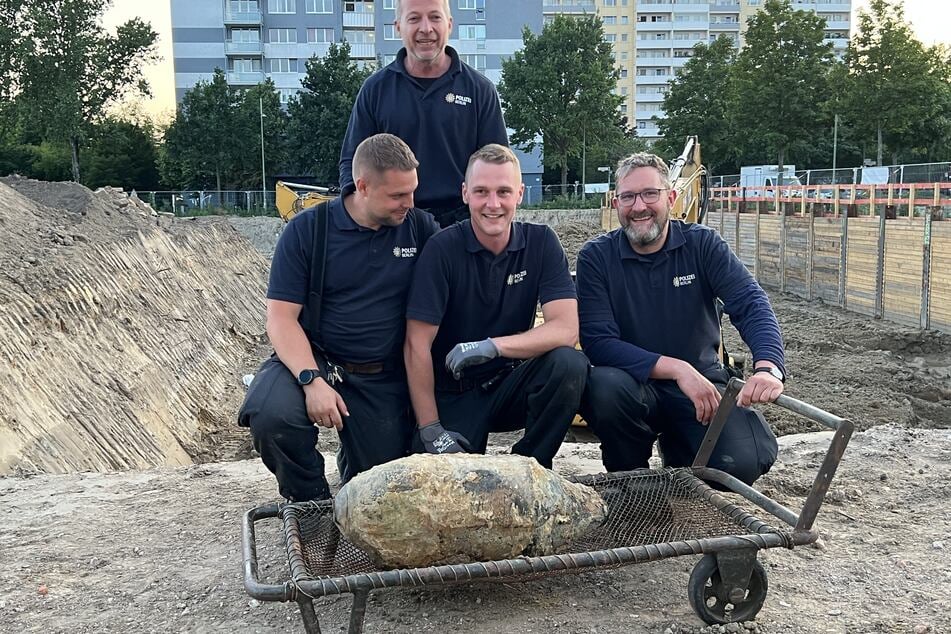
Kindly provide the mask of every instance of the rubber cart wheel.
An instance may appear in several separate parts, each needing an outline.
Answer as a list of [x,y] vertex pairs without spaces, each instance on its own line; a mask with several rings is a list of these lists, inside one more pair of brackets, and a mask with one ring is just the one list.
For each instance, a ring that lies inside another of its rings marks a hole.
[[688,581],[688,596],[690,604],[698,616],[708,624],[724,624],[732,622],[743,622],[753,620],[764,604],[768,588],[767,573],[760,563],[754,560],[751,576],[745,596],[738,601],[731,601],[721,579],[715,554],[705,554],[695,566]]

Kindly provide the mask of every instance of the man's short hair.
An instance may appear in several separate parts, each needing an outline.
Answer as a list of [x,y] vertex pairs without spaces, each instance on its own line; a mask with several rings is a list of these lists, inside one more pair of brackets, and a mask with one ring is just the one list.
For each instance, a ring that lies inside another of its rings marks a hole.
[[381,175],[388,170],[395,170],[404,172],[416,169],[419,164],[414,154],[407,144],[398,137],[387,133],[379,133],[364,139],[356,148],[352,161],[352,171],[354,178],[366,178],[372,175]]
[[521,180],[521,174],[520,163],[516,155],[509,147],[499,144],[492,143],[484,146],[476,151],[470,156],[465,173],[466,179],[468,182],[472,167],[476,161],[481,161],[485,163],[497,164],[501,165],[507,163],[511,163],[515,165],[516,170]]
[[[395,6],[394,4],[395,14],[395,20],[399,22],[401,15],[401,8],[402,0],[395,0]],[[447,18],[451,17],[451,13],[449,0],[443,0],[444,10]]]
[[632,171],[637,168],[648,167],[655,169],[660,175],[665,186],[670,188],[669,172],[669,168],[662,158],[654,154],[642,152],[630,155],[620,160],[615,173],[615,183],[618,183]]

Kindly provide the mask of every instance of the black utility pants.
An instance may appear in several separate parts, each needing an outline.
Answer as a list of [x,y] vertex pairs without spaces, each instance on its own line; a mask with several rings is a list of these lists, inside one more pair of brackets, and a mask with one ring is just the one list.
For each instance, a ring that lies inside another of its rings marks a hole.
[[[330,492],[324,471],[324,459],[316,449],[318,428],[308,419],[303,391],[292,374],[275,355],[263,363],[251,384],[239,414],[239,425],[250,427],[254,446],[269,470],[276,475],[281,496],[294,501],[301,501],[330,498]],[[409,400],[404,370],[400,369],[369,375],[341,372],[342,381],[337,381],[332,385],[343,398],[349,412],[339,433],[338,465],[342,485],[361,472],[408,454],[414,428],[409,415]]]
[[[593,367],[590,372],[582,405],[582,415],[601,442],[603,464],[607,471],[624,471],[647,466],[655,439],[659,440],[661,454],[667,467],[691,466],[708,427],[697,422],[695,406],[680,390],[674,380],[651,380],[642,385],[624,370],[608,367]],[[778,447],[777,441],[762,415],[754,409],[735,407],[729,417],[707,465],[730,474],[750,485],[770,469],[777,457]],[[707,376],[709,380],[722,389],[729,379],[724,369]]]
[[485,453],[489,433],[525,429],[525,435],[512,447],[512,453],[535,458],[542,466],[551,469],[553,460],[579,407],[587,378],[588,360],[580,351],[566,347],[559,347],[539,357],[525,361],[513,369],[504,379],[488,390],[478,387],[463,392],[436,389],[436,399],[441,422],[444,428],[462,434],[469,442],[473,453]]

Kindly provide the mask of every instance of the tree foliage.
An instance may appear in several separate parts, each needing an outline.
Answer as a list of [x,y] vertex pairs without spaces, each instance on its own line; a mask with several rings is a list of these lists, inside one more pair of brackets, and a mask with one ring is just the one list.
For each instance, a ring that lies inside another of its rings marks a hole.
[[537,36],[527,26],[523,30],[523,48],[502,63],[502,76],[498,89],[506,115],[506,122],[514,130],[510,141],[532,150],[540,137],[543,141],[543,159],[546,167],[561,167],[561,184],[566,185],[569,160],[580,156],[584,147],[591,148],[615,142],[624,134],[623,120],[618,110],[624,100],[614,93],[619,73],[615,68],[610,44],[605,41],[600,19],[592,17],[575,18],[558,14]]
[[738,130],[746,137],[758,140],[775,158],[780,167],[790,153],[804,153],[809,151],[809,146],[817,128],[823,127],[822,96],[829,92],[828,76],[833,64],[832,45],[823,42],[825,21],[813,12],[793,10],[787,0],[766,0],[763,9],[749,18],[745,46],[737,55],[733,76],[735,102],[733,110],[738,119]]
[[102,120],[109,105],[117,103],[129,90],[147,94],[148,87],[142,76],[142,67],[156,59],[155,46],[157,35],[150,25],[136,18],[119,26],[115,34],[107,33],[101,25],[101,16],[109,4],[108,0],[31,0],[22,4],[18,26],[22,36],[17,47],[19,81],[17,99],[21,116],[28,117],[28,125],[42,132],[47,141],[66,141],[70,146],[73,180],[80,181],[79,153],[80,145],[93,124]]
[[659,128],[663,138],[657,149],[670,156],[678,156],[688,136],[697,135],[702,145],[703,155],[708,168],[714,170],[727,162],[736,152],[736,132],[732,115],[733,101],[732,66],[736,56],[732,41],[725,37],[720,37],[708,46],[702,43],[694,46],[694,54],[677,73],[664,100],[665,118],[659,121]]
[[302,82],[302,91],[288,104],[289,120],[288,139],[289,169],[298,174],[313,176],[317,182],[329,185],[336,184],[338,179],[338,165],[343,141],[354,102],[362,84],[372,71],[361,67],[350,59],[350,45],[346,42],[330,45],[327,55],[321,58],[315,56],[306,62],[306,75]]

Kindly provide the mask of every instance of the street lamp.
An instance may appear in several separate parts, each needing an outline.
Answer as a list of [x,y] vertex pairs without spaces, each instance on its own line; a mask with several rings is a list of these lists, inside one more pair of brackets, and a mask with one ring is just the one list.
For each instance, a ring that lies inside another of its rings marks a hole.
[[611,174],[611,170],[610,166],[601,166],[596,169],[600,172],[605,172],[607,175],[607,189],[610,190]]
[[261,153],[262,192],[262,212],[266,207],[266,184],[265,161],[264,128],[263,95],[259,97],[260,127]]

